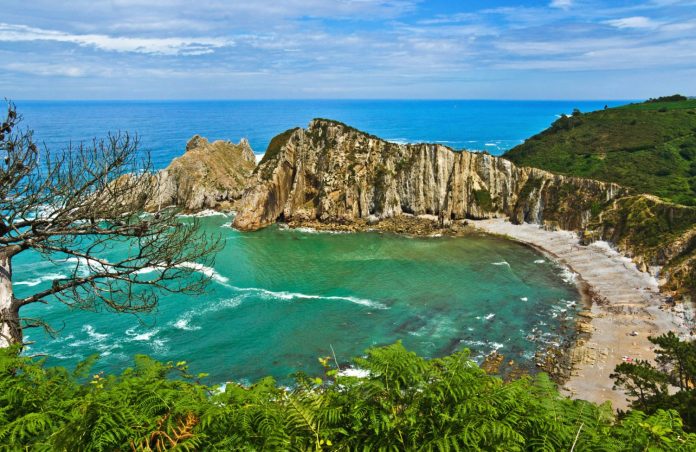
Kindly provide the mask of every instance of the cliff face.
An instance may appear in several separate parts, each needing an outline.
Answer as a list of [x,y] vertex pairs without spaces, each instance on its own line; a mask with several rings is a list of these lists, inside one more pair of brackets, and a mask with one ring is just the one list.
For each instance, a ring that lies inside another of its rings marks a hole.
[[642,194],[616,199],[594,218],[590,222],[583,234],[586,243],[598,239],[606,240],[612,243],[624,254],[630,256],[643,271],[648,271],[655,266],[661,266],[661,286],[677,295],[696,295],[696,207],[679,205],[665,201],[655,196]]
[[255,156],[247,141],[242,139],[238,145],[227,141],[216,141],[212,143],[196,134],[186,145],[186,152],[180,157],[174,159],[168,167],[157,174],[158,181],[156,192],[149,199],[148,208],[153,209],[173,205],[189,212],[199,211],[205,209],[229,209],[240,198],[255,167]]
[[307,129],[292,129],[275,138],[250,180],[249,188],[239,203],[234,226],[242,230],[259,229],[280,219],[344,224],[359,220],[378,220],[406,214],[437,216],[443,224],[459,219],[508,216],[515,222],[549,223],[565,229],[583,229],[595,212],[626,191],[615,184],[579,178],[560,176],[542,170],[518,167],[506,160],[481,153],[457,152],[445,146],[434,144],[402,145],[388,142],[334,121],[318,119],[312,121]]

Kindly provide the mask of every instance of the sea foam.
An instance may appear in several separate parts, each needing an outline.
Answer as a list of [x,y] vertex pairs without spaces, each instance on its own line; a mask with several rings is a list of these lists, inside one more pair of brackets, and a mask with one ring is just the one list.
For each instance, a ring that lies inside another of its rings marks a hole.
[[199,263],[193,262],[184,262],[178,266],[182,268],[187,268],[203,274],[208,277],[217,282],[222,284],[226,284],[229,282],[229,278],[226,277],[217,272],[214,268],[203,265]]
[[259,288],[246,288],[232,287],[236,290],[243,292],[251,292],[260,294],[267,297],[290,301],[297,299],[314,300],[326,300],[345,301],[359,305],[376,309],[387,309],[387,306],[381,303],[372,300],[348,296],[331,296],[313,295],[301,293],[282,291],[277,292]]
[[65,278],[65,275],[58,273],[48,273],[37,278],[23,281],[19,281],[14,283],[16,285],[23,285],[31,287],[36,286],[42,283],[46,282],[50,282],[57,279]]
[[219,302],[209,305],[202,309],[193,309],[182,314],[176,321],[171,324],[174,328],[185,331],[193,331],[200,330],[201,327],[190,323],[195,319],[210,313],[217,312],[222,310],[235,308],[240,305],[242,301],[242,297],[234,297],[220,300]]
[[217,216],[221,216],[228,217],[232,214],[225,212],[217,211],[210,209],[205,210],[191,214],[178,214],[177,217],[184,218],[200,218]]

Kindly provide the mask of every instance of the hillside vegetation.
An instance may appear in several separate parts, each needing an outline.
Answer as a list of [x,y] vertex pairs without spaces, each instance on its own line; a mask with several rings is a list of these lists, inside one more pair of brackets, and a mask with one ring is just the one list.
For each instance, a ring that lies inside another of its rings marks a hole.
[[536,167],[558,173],[614,182],[633,189],[638,193],[648,193],[679,204],[696,206],[696,100],[676,95],[588,113],[576,111],[570,116],[563,115],[547,129],[507,152],[504,157],[520,165]]
[[555,386],[544,374],[506,382],[479,369],[465,350],[441,359],[425,360],[398,344],[369,350],[367,356],[354,361],[368,375],[363,378],[339,375],[332,358],[320,358],[326,372],[320,377],[297,376],[294,388],[278,387],[273,379],[266,378],[249,387],[229,382],[225,389],[208,386],[198,381],[206,375],[191,376],[185,363],[159,363],[142,355],[135,358],[135,366],[117,375],[89,374],[93,357],[70,372],[63,368],[47,367],[40,360],[16,357],[10,350],[0,350],[0,450],[108,451],[121,450],[260,450],[376,450],[386,450],[589,451],[696,451],[696,435],[689,433],[678,412],[662,408],[682,405],[687,414],[692,401],[688,392],[682,404],[662,403],[666,394],[658,390],[666,380],[656,371],[642,365],[620,368],[618,382],[634,395],[640,392],[645,411],[631,411],[617,420],[609,404],[598,405],[559,396]]

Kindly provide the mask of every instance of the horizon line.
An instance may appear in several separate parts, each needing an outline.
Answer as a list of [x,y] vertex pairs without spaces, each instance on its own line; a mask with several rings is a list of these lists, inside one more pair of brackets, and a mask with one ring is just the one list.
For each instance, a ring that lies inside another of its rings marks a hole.
[[411,101],[415,102],[442,101],[480,101],[503,102],[527,102],[536,101],[559,102],[576,102],[609,101],[614,102],[623,101],[627,102],[649,100],[641,98],[570,98],[566,99],[562,98],[523,98],[525,99],[507,98],[358,98],[238,98],[183,98],[179,99],[163,98],[141,99],[120,99],[106,98],[84,99],[77,98],[71,99],[14,98],[9,97],[5,97],[5,101],[18,102],[261,102],[311,101]]

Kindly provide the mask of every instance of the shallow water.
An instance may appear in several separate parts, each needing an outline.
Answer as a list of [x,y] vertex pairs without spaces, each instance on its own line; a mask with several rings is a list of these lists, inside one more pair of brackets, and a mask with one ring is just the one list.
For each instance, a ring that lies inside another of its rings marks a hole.
[[[116,371],[131,363],[133,354],[145,353],[161,360],[187,360],[195,372],[208,372],[212,383],[232,380],[251,381],[268,374],[287,382],[290,374],[298,370],[319,373],[317,357],[330,355],[332,346],[340,362],[362,354],[366,348],[402,340],[407,347],[426,356],[439,356],[467,346],[478,359],[495,349],[530,367],[535,350],[562,341],[564,318],[571,319],[580,296],[567,271],[525,246],[499,238],[481,235],[464,237],[415,238],[379,233],[337,234],[269,228],[255,233],[241,233],[229,227],[231,217],[219,215],[201,219],[205,230],[222,234],[226,244],[216,261],[213,277],[206,294],[198,296],[163,295],[158,312],[138,318],[132,315],[72,311],[59,304],[32,306],[21,312],[26,316],[41,316],[62,332],[54,339],[37,330],[28,331],[28,340],[35,341],[27,353],[47,353],[51,364],[72,365],[94,352],[103,355],[97,368]],[[72,270],[74,263],[50,264],[35,254],[24,254],[14,264],[14,279],[19,297],[47,286],[53,278]]]

